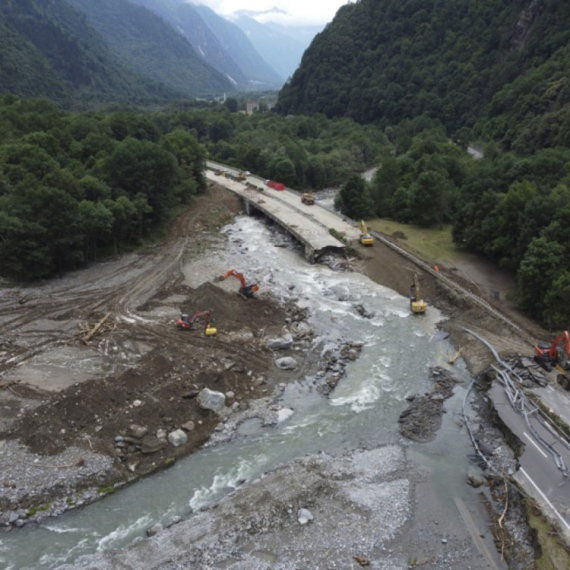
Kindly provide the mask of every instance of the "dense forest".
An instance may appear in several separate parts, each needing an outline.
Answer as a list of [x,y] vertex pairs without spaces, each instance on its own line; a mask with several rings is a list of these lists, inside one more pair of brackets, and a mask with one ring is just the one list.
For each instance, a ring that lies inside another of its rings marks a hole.
[[[252,171],[262,177],[278,180],[292,187],[300,189],[318,189],[340,185],[350,174],[359,173],[374,164],[380,152],[388,143],[384,133],[374,126],[360,125],[349,119],[330,120],[321,115],[283,117],[270,113],[257,113],[250,117],[239,113],[223,112],[218,108],[208,111],[195,111],[192,117],[199,139],[206,145],[209,155],[229,165]],[[206,124],[210,125],[209,131],[204,128]]]
[[384,127],[423,115],[438,120],[446,127],[448,134],[463,142],[480,138],[499,142],[504,149],[526,153],[547,146],[567,145],[570,141],[570,86],[567,71],[570,60],[570,3],[561,0],[361,0],[342,7],[332,22],[315,39],[304,55],[301,65],[280,93],[277,110],[282,113],[322,113],[329,117],[351,117],[362,123],[374,123]]
[[[187,42],[156,16],[150,17],[150,12],[126,2],[121,3],[136,11],[138,29],[132,26],[134,15],[128,10],[124,10],[122,19],[115,21],[113,29],[117,29],[117,42],[128,42],[129,51],[122,43],[113,52],[100,35],[88,22],[85,15],[63,0],[3,0],[0,4],[0,94],[11,93],[23,97],[46,97],[67,108],[91,108],[120,101],[148,105],[189,95],[196,96],[219,94],[233,89],[231,82],[205,63]],[[163,52],[149,56],[149,50],[163,41]],[[129,59],[128,53],[137,54]],[[156,61],[161,55],[162,63]]]
[[238,102],[230,99],[225,104],[180,102],[159,111],[125,110],[76,113],[66,112],[47,100],[19,99],[11,94],[0,98],[0,261],[2,276],[25,280],[46,278],[135,245],[162,227],[176,211],[204,189],[203,167],[206,156],[294,184],[322,187],[330,182],[339,183],[351,172],[357,172],[372,162],[385,143],[385,136],[376,129],[361,126],[347,119],[339,120],[299,117],[288,120],[264,112],[252,118],[230,110]]
[[168,219],[172,210],[186,203],[205,188],[202,170],[204,151],[192,134],[173,125],[160,125],[146,112],[128,112],[72,114],[63,112],[52,103],[44,100],[21,100],[9,94],[0,99],[0,262],[3,276],[24,280],[33,280],[52,276],[138,243]]
[[[559,0],[362,0],[342,7],[334,19],[306,50],[300,67],[280,92],[276,109],[280,114],[320,114],[329,117],[349,117],[382,130],[392,145],[389,155],[384,152],[377,175],[370,186],[356,177],[348,180],[337,198],[337,205],[350,217],[390,217],[400,221],[430,226],[451,223],[456,244],[485,256],[516,274],[519,286],[518,302],[523,309],[551,326],[568,326],[570,310],[564,301],[570,293],[570,161],[570,3]],[[485,157],[477,162],[463,151],[473,141],[484,141]]]
[[388,129],[392,144],[379,160],[379,168],[369,185],[359,175],[349,178],[337,196],[336,205],[348,216],[354,219],[386,218],[427,227],[439,227],[451,223],[454,242],[463,249],[481,254],[516,275],[518,280],[518,302],[522,309],[551,327],[566,327],[570,318],[570,308],[565,301],[570,293],[570,147],[543,148],[530,155],[500,152],[497,145],[488,144],[484,157],[476,160],[447,137],[443,126],[436,122],[418,118]]

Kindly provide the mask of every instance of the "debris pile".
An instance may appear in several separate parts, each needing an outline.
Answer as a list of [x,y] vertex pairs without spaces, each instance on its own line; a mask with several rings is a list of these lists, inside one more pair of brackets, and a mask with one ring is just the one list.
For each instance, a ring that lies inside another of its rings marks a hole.
[[453,388],[458,382],[450,372],[440,367],[435,367],[430,370],[429,378],[434,382],[432,391],[421,396],[411,396],[407,398],[410,403],[409,407],[401,413],[398,421],[400,425],[400,433],[409,439],[419,442],[426,442],[433,439],[441,425],[441,418],[444,412],[443,402],[453,394]]

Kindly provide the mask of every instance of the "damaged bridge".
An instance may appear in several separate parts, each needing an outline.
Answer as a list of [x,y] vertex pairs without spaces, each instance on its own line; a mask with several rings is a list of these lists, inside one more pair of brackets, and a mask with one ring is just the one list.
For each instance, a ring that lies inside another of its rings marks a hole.
[[[210,170],[206,170],[206,177],[210,180],[222,185],[239,196],[244,203],[246,212],[250,214],[253,209],[257,210],[273,220],[305,246],[305,258],[312,263],[327,251],[342,251],[354,240],[358,240],[358,230],[340,217],[316,204],[312,205],[303,204],[299,194],[287,190],[279,191],[266,187],[262,180],[249,175],[245,181],[237,181],[231,177],[217,174]],[[339,236],[343,236],[346,242],[341,241],[332,235],[331,230]]]

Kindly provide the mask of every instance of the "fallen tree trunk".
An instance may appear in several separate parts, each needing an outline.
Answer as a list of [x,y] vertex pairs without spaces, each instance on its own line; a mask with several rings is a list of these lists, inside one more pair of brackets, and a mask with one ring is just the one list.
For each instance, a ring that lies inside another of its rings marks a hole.
[[84,344],[88,344],[89,341],[97,332],[110,316],[111,314],[112,313],[107,313],[85,336],[81,339]]

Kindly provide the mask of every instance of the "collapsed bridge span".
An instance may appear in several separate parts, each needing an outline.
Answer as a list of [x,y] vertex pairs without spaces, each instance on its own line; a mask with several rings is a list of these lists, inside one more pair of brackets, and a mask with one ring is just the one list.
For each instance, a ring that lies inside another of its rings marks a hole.
[[[245,182],[234,180],[228,177],[221,177],[208,170],[205,176],[210,180],[220,184],[239,196],[245,204],[245,210],[249,215],[254,208],[277,223],[287,232],[304,245],[306,259],[311,262],[315,262],[325,251],[342,251],[354,240],[358,238],[358,231],[350,224],[346,222],[340,217],[317,205],[307,205],[302,202],[300,195],[289,191],[278,191],[265,187],[261,181]],[[337,235],[344,238],[345,242],[333,235],[330,230]]]

